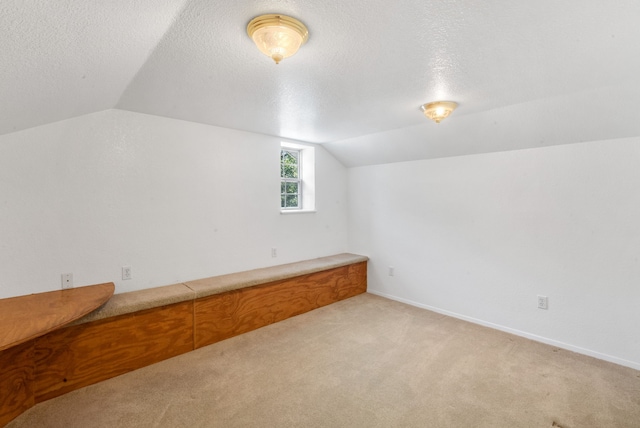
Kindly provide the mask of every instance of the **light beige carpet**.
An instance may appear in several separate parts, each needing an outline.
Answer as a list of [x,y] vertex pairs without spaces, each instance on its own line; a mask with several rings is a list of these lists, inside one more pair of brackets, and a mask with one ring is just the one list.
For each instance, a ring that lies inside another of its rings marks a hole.
[[364,294],[261,329],[74,392],[40,404],[10,423],[10,427],[396,427],[546,427],[583,428],[640,427],[640,372],[559,349],[368,294]]

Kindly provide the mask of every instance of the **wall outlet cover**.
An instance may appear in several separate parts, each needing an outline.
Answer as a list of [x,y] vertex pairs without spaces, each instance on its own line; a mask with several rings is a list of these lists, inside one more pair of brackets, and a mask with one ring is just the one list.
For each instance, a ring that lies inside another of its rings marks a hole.
[[65,274],[61,274],[61,287],[62,289],[66,289],[73,288],[73,274],[71,273],[63,273]]
[[548,308],[548,297],[546,296],[538,295],[537,298],[538,304],[538,308],[547,310]]

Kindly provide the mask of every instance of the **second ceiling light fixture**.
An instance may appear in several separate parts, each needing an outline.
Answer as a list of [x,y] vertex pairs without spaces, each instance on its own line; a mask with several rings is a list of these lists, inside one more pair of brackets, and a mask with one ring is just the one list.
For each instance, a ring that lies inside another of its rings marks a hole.
[[437,123],[446,118],[455,110],[458,105],[456,102],[448,101],[436,101],[438,102],[433,102],[422,105],[421,109],[426,117],[433,120]]

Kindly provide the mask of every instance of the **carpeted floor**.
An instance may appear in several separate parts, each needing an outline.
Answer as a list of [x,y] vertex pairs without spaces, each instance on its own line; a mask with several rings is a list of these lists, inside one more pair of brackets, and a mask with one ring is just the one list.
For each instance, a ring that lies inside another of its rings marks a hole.
[[640,427],[640,372],[552,347],[368,294],[364,294],[258,330],[71,393],[36,406],[9,424],[9,428],[28,427],[455,427],[547,427],[584,428]]

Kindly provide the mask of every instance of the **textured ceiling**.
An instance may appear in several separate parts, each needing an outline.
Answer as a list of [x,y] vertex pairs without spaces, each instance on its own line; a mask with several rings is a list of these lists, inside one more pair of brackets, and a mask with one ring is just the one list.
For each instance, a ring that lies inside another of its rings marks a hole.
[[[0,67],[0,134],[108,108],[123,109],[324,144],[347,166],[525,148],[640,135],[640,1],[619,0],[614,3],[590,0],[518,2],[509,1],[475,2],[460,0],[322,0],[251,1],[187,0],[57,0],[3,0],[0,4],[0,41],[4,55]],[[276,65],[255,47],[244,30],[249,20],[262,13],[285,13],[300,19],[309,27],[310,39],[296,55]],[[421,104],[438,99],[455,100],[461,105],[451,117],[439,125],[427,121],[418,109]]]
[[0,134],[6,133],[114,107],[132,78],[143,65],[176,17],[186,0],[0,0]]

